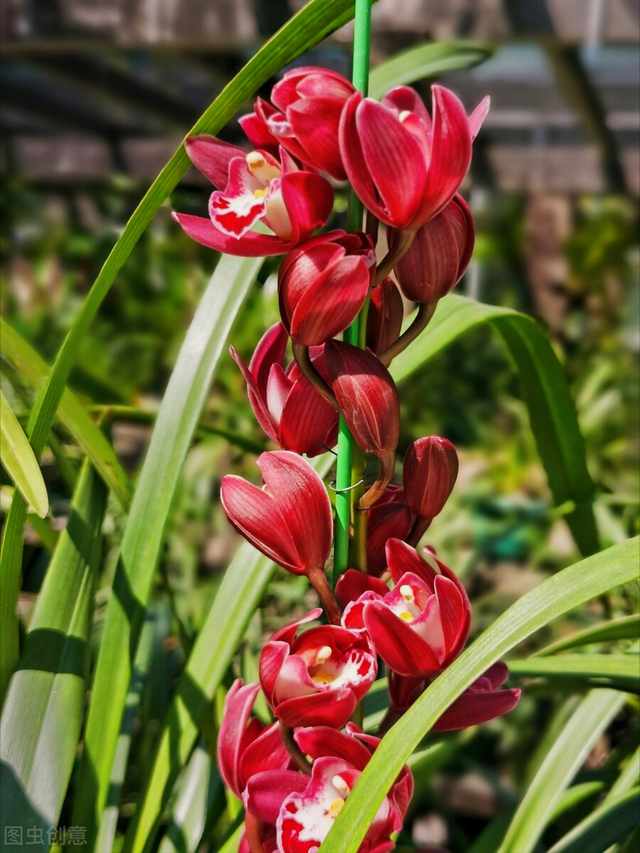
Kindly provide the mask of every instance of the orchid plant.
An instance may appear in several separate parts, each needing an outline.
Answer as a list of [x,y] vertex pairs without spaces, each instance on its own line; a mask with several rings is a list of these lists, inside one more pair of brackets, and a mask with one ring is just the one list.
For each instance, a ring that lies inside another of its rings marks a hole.
[[[257,422],[280,450],[263,452],[257,462],[263,478],[262,489],[233,474],[222,478],[221,501],[230,522],[253,546],[289,572],[309,578],[322,607],[275,633],[261,651],[258,686],[237,680],[227,696],[218,742],[218,763],[227,786],[244,803],[246,829],[239,849],[252,853],[316,853],[380,740],[360,729],[363,699],[376,679],[380,659],[388,673],[389,708],[378,733],[383,734],[464,649],[470,628],[470,601],[459,578],[427,547],[415,550],[433,519],[440,513],[455,484],[459,463],[453,444],[438,435],[419,438],[407,449],[400,486],[393,481],[400,430],[399,396],[388,366],[427,326],[439,302],[463,276],[475,243],[473,216],[458,190],[469,169],[473,141],[489,108],[487,98],[469,116],[452,90],[434,84],[431,116],[415,90],[399,85],[379,101],[366,97],[338,73],[315,66],[288,71],[272,90],[271,103],[258,98],[253,113],[239,121],[254,148],[248,152],[205,135],[187,139],[189,159],[214,184],[207,217],[173,214],[187,234],[204,245],[237,256],[284,254],[277,281],[281,322],[266,331],[247,367],[234,351]],[[378,458],[378,476],[371,485],[359,481],[341,490],[352,492],[346,535],[347,564],[341,566],[328,487],[304,456],[313,457],[334,446],[340,427],[361,454]],[[506,665],[491,665],[434,724],[433,731],[462,729],[507,713],[519,702],[519,689],[500,689],[509,676]],[[392,851],[412,794],[412,774],[405,765],[379,809],[359,849],[364,853]],[[349,183],[364,230],[318,232],[332,215],[332,180]],[[251,711],[260,687],[277,722],[265,727]],[[414,322],[403,332],[403,297],[419,306]],[[365,330],[360,347],[341,338],[356,323]],[[333,549],[333,587],[325,570]],[[289,342],[293,360],[285,362]]]

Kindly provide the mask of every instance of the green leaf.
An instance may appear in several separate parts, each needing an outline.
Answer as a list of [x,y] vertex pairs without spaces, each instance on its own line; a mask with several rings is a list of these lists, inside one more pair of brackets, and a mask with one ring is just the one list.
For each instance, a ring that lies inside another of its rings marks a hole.
[[401,52],[383,62],[371,71],[369,89],[371,97],[380,98],[395,86],[410,84],[423,79],[439,76],[448,71],[459,70],[474,67],[490,58],[495,50],[487,44],[470,41],[453,41],[445,43],[431,43],[418,45]]
[[536,652],[536,656],[544,656],[568,649],[590,644],[607,643],[627,639],[636,639],[640,632],[640,613],[627,616],[592,626],[556,641]]
[[[182,143],[149,189],[132,215],[105,262],[67,335],[45,384],[38,395],[28,423],[27,434],[37,457],[43,450],[70,373],[78,354],[82,341],[119,271],[157,212],[191,165]],[[260,49],[224,89],[187,134],[217,134],[250,97],[278,71],[353,17],[353,0],[311,0]],[[18,627],[15,609],[18,597],[23,545],[22,532],[26,514],[24,501],[15,496],[5,524],[0,555],[0,701],[18,657]]]
[[[440,676],[433,682],[401,719],[389,730],[351,793],[321,849],[323,853],[355,853],[379,807],[405,762],[436,721],[455,699],[495,662],[502,658],[511,648],[554,619],[616,586],[636,580],[640,541],[635,538],[579,562],[563,570],[526,594],[503,614]],[[613,693],[609,705],[625,699]]]
[[45,517],[49,508],[48,495],[38,461],[28,440],[9,403],[0,391],[0,458],[2,465],[23,498],[41,518]]
[[499,853],[532,853],[551,819],[559,799],[588,756],[595,743],[624,704],[626,698],[609,690],[594,690],[582,701],[549,751],[520,803],[499,849]]
[[148,604],[161,551],[165,526],[182,467],[196,429],[204,403],[234,320],[264,260],[224,257],[220,260],[198,307],[181,349],[160,408],[145,461],[142,468],[124,533],[111,597],[106,614],[91,696],[74,823],[87,828],[87,845],[92,846],[106,800],[119,730],[132,672],[133,660],[145,611]]
[[548,853],[601,853],[610,845],[632,831],[637,824],[640,804],[639,795],[639,789],[636,788],[629,792],[609,801],[607,805],[597,810],[582,821],[571,831],[549,849]]
[[5,825],[42,829],[43,841],[28,846],[35,853],[48,851],[47,830],[57,826],[80,738],[85,701],[89,661],[88,645],[93,607],[93,594],[101,556],[101,526],[106,504],[106,490],[89,463],[85,460],[73,502],[69,522],[60,536],[34,610],[22,657],[10,683],[0,723],[0,740],[3,838]]
[[158,853],[196,853],[205,827],[208,812],[215,794],[221,790],[221,780],[204,745],[200,743],[193,752],[181,780],[181,786],[169,825],[158,849]]
[[[240,547],[226,571],[204,625],[197,638],[179,682],[162,731],[154,762],[138,802],[138,808],[126,836],[124,851],[128,853],[140,853],[151,844],[155,828],[178,773],[189,757],[197,738],[201,719],[218,688],[244,635],[250,620],[262,596],[274,569],[274,564],[245,542]],[[314,461],[319,474],[324,477],[333,461],[328,454]]]
[[489,323],[500,336],[518,371],[522,397],[528,408],[531,426],[555,501],[558,506],[569,504],[572,508],[565,518],[583,556],[594,553],[600,548],[592,505],[593,485],[586,466],[584,443],[578,424],[574,405],[570,395],[563,369],[554,352],[545,333],[536,321],[527,316],[506,308],[479,303],[465,297],[452,294],[441,301],[427,332],[397,358],[392,365],[391,372],[397,382],[403,381],[464,333],[484,323]]
[[541,677],[549,679],[577,679],[595,686],[603,686],[636,694],[640,692],[640,678],[637,656],[621,654],[614,655],[594,654],[571,654],[540,658],[533,657],[525,660],[509,660],[508,665],[512,675],[522,677]]
[[[92,461],[97,471],[114,495],[125,512],[129,509],[132,489],[130,481],[106,437],[92,419],[82,403],[70,390],[66,389],[63,393],[57,412],[57,416],[78,444]],[[0,337],[2,354],[23,379],[32,389],[37,391],[45,381],[49,370],[45,362],[15,330],[0,318]]]

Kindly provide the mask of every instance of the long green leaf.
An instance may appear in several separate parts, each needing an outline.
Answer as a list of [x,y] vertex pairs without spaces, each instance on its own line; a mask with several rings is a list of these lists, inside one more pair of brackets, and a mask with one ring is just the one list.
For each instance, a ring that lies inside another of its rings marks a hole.
[[106,489],[89,462],[85,460],[74,498],[69,522],[60,536],[40,592],[19,666],[11,680],[0,724],[0,737],[2,809],[2,838],[6,826],[23,826],[25,835],[28,828],[40,829],[28,850],[48,852],[47,832],[57,826],[80,738],[84,710],[89,658],[88,646],[95,584],[101,553],[100,530],[106,504]]
[[391,372],[397,382],[404,380],[466,332],[488,322],[502,339],[518,371],[522,396],[528,408],[531,426],[554,498],[558,506],[568,504],[573,508],[565,517],[582,555],[594,554],[599,548],[598,537],[592,505],[593,485],[586,466],[584,443],[563,370],[542,328],[532,318],[509,309],[480,303],[452,293],[441,301],[427,332],[394,361]]
[[[63,393],[56,415],[91,460],[97,471],[116,498],[125,512],[129,509],[132,489],[130,481],[104,434],[94,422],[81,402],[70,390],[66,389]],[[34,390],[38,390],[46,380],[49,368],[41,358],[19,334],[0,317],[0,346],[2,354],[28,385]]]
[[549,849],[548,853],[602,853],[607,847],[625,836],[637,826],[640,808],[639,789],[635,788],[631,791],[611,800],[603,807],[597,810],[582,821],[571,831]]
[[616,586],[635,580],[640,552],[637,538],[605,550],[563,570],[526,594],[503,614],[437,679],[429,687],[398,723],[389,730],[351,793],[321,849],[323,853],[355,853],[387,792],[408,758],[445,709],[490,666],[521,641],[556,618]]
[[558,640],[537,651],[535,656],[546,656],[561,651],[589,644],[606,643],[627,639],[636,639],[640,634],[640,613],[623,617],[595,625]]
[[537,677],[566,680],[577,679],[595,686],[605,686],[613,689],[636,693],[640,693],[640,674],[638,670],[638,659],[636,655],[572,654],[554,657],[534,658],[523,660],[512,660],[508,662],[511,674],[515,676]]
[[93,684],[74,822],[87,828],[88,845],[92,846],[106,800],[112,766],[140,630],[149,599],[162,546],[165,525],[184,460],[189,449],[213,377],[233,322],[263,261],[225,256],[219,262],[199,305],[183,344],[163,400],[138,482],[124,534],[111,597],[105,618],[103,633]]
[[529,853],[534,850],[552,816],[558,800],[586,759],[594,744],[624,704],[626,698],[609,690],[594,690],[580,704],[546,756],[519,805],[499,849],[499,853]]
[[471,68],[487,60],[493,54],[493,48],[488,45],[471,41],[454,41],[450,42],[422,44],[408,49],[385,61],[372,70],[368,87],[372,97],[379,98],[395,86],[404,85],[443,74],[449,71]]
[[49,506],[48,495],[38,461],[28,440],[9,403],[0,391],[0,458],[2,465],[23,498],[35,511],[42,519],[46,516]]
[[[177,687],[161,736],[152,768],[139,801],[137,811],[126,836],[124,851],[128,853],[140,853],[153,841],[154,831],[178,773],[189,757],[197,738],[201,720],[235,654],[274,569],[274,564],[260,554],[248,543],[243,543],[228,567],[205,622],[197,638]],[[323,457],[316,461],[315,467],[322,477],[326,474],[332,459]]]
[[[81,343],[119,271],[158,210],[191,165],[182,143],[154,182],[130,218],[122,234],[107,258],[61,348],[48,378],[37,398],[28,423],[27,434],[37,457],[43,450],[69,375],[78,354]],[[353,0],[311,0],[265,44],[226,87],[190,130],[189,135],[209,133],[216,134],[254,93],[278,71],[353,17]],[[22,534],[26,513],[25,502],[16,494],[7,518],[0,551],[0,701],[18,657],[18,628],[15,610],[19,589],[23,542]]]

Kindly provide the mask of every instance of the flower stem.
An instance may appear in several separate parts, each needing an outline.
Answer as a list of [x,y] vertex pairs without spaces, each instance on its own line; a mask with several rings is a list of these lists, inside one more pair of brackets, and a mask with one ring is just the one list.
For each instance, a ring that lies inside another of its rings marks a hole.
[[301,371],[313,386],[332,407],[337,410],[338,408],[337,402],[331,388],[325,381],[316,369],[311,360],[308,347],[295,341],[292,341],[292,350],[294,358]]
[[[348,567],[349,559],[349,541],[353,528],[352,522],[354,505],[359,496],[358,489],[349,489],[352,485],[362,479],[364,468],[364,456],[359,450],[342,416],[340,416],[336,478],[336,518],[334,552],[333,586]],[[355,0],[355,19],[352,80],[355,87],[365,95],[368,93],[371,16],[371,0]],[[348,231],[354,231],[362,228],[363,206],[352,190],[349,198],[348,217]],[[364,316],[358,317],[345,333],[344,338],[347,343],[364,348],[363,340],[366,329],[366,311]],[[366,525],[366,513],[357,513],[360,517],[354,524]],[[359,537],[366,536],[366,528],[360,530]]]
[[378,354],[379,359],[387,368],[392,360],[409,346],[425,329],[434,315],[438,303],[437,300],[431,303],[424,303],[419,305],[418,310],[414,319],[411,324],[402,335],[383,352]]
[[294,736],[294,731],[292,727],[286,725],[280,720],[280,731],[282,740],[295,764],[301,771],[307,775],[311,775],[311,765],[302,751],[296,742]]
[[308,575],[309,580],[319,598],[328,620],[332,624],[337,625],[341,625],[341,612],[327,579],[324,569],[319,568],[309,570]]

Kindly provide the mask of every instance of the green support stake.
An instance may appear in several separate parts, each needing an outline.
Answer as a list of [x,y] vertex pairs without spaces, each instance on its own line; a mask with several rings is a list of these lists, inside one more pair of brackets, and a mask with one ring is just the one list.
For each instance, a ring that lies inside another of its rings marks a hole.
[[[344,420],[341,415],[339,429],[336,480],[336,526],[335,535],[333,584],[335,585],[340,574],[348,568],[349,562],[350,527],[352,510],[357,491],[351,487],[361,478],[363,464],[358,465],[358,478],[354,477],[354,456],[362,456]],[[355,87],[366,95],[368,90],[371,19],[371,0],[356,0],[353,52],[353,67],[352,80]],[[344,338],[347,343],[364,348],[366,308],[345,333]],[[352,190],[349,201],[348,216],[348,230],[353,231],[362,228],[363,207],[360,201]]]

